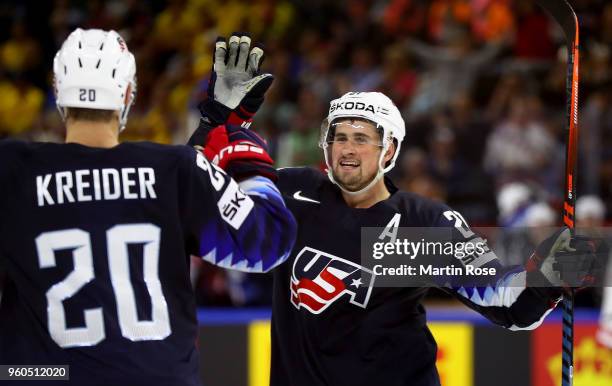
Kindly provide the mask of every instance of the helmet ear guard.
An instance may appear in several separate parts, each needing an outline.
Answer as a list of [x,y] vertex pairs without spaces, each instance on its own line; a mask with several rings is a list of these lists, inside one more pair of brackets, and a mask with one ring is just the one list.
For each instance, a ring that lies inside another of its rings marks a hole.
[[135,101],[137,92],[137,85],[136,76],[134,76],[134,81],[128,85],[128,87],[125,93],[124,100],[123,108],[120,112],[119,120],[120,120],[120,131],[122,131],[125,127],[131,107]]
[[[328,178],[345,192],[349,194],[359,194],[370,188],[389,171],[394,167],[400,151],[401,143],[405,135],[405,124],[398,109],[388,97],[379,92],[350,92],[337,99],[331,101],[328,115],[321,125],[319,146],[323,149],[327,170]],[[328,142],[333,122],[341,118],[357,118],[372,122],[378,128],[382,128],[382,149],[378,164],[379,168],[377,174],[367,186],[357,191],[349,191],[336,181],[333,174],[328,152]],[[395,146],[395,151],[391,159],[383,165],[384,157],[393,142]]]
[[120,131],[124,129],[130,108],[135,99],[137,86],[135,73],[136,66],[134,57],[129,51],[122,37],[114,31],[105,31],[97,29],[83,30],[79,28],[71,33],[55,56],[54,61],[54,88],[56,96],[56,104],[62,118],[66,120],[66,109],[70,107],[75,108],[81,108],[118,111]]

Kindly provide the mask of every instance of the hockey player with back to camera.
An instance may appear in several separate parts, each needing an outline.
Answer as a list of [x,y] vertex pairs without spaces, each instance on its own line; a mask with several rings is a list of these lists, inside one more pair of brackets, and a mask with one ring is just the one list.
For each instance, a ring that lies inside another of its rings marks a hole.
[[[331,102],[329,112],[322,125],[320,142],[327,166],[327,176],[316,169],[304,167],[279,169],[278,185],[298,223],[297,241],[288,262],[274,269],[274,292],[273,297],[271,386],[342,385],[431,386],[440,384],[435,364],[436,344],[426,324],[425,311],[421,303],[428,287],[384,288],[374,286],[374,275],[363,275],[373,268],[361,266],[361,227],[449,227],[465,241],[479,238],[469,228],[459,213],[442,204],[397,189],[384,174],[394,167],[405,132],[404,122],[398,109],[388,97],[378,92],[350,92]],[[511,330],[533,329],[537,327],[560,300],[565,283],[554,269],[560,264],[577,261],[587,268],[597,258],[597,251],[588,240],[573,238],[568,229],[561,229],[540,245],[525,267],[503,267],[490,249],[477,256],[469,264],[476,267],[496,268],[497,274],[489,278],[485,286],[451,287],[437,283],[442,289],[495,323]],[[272,76],[245,73],[242,55],[249,52],[250,38],[234,35],[227,42],[220,40],[216,45],[214,67],[207,99],[201,104],[202,122],[190,140],[191,144],[204,146],[208,158],[221,164],[224,157],[239,157],[236,149],[239,144],[246,148],[256,136],[248,128],[250,119],[261,104]],[[220,126],[219,111],[233,110],[235,105],[227,105],[228,95],[245,89],[248,84],[252,103],[241,118],[229,125]],[[586,268],[577,273],[579,283],[588,283],[590,279]],[[533,287],[526,286],[528,279],[548,285]],[[228,76],[228,69],[243,76]],[[255,156],[244,151],[245,158]]]
[[[116,385],[191,386],[200,385],[195,298],[190,281],[190,255],[204,256],[226,267],[251,272],[265,272],[286,260],[294,241],[296,224],[268,173],[251,173],[237,182],[189,146],[170,146],[145,142],[119,143],[118,134],[125,126],[136,89],[136,63],[123,39],[114,31],[77,29],[69,35],[54,59],[54,69],[57,106],[66,124],[66,144],[0,141],[0,258],[5,261],[8,276],[0,305],[0,365],[18,365],[22,374],[35,372],[30,366],[68,365],[67,380],[56,379],[54,384],[100,386]],[[14,384],[40,384],[37,380],[20,380]]]

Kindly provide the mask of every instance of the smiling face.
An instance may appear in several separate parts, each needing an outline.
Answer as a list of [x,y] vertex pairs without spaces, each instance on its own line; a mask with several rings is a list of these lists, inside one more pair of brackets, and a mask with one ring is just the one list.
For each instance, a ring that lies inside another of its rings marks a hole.
[[[369,121],[356,118],[344,118],[333,123],[330,129],[329,147],[330,166],[335,180],[347,190],[355,192],[365,188],[378,174],[380,156],[383,149],[381,132]],[[395,146],[391,144],[383,159],[383,165],[392,158]]]

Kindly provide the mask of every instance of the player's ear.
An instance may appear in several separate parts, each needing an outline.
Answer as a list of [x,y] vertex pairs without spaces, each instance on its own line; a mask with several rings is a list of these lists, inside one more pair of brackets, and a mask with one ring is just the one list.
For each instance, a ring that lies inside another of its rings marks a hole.
[[383,158],[383,165],[387,165],[387,164],[393,157],[395,153],[396,149],[396,143],[394,139],[389,145],[389,146]]

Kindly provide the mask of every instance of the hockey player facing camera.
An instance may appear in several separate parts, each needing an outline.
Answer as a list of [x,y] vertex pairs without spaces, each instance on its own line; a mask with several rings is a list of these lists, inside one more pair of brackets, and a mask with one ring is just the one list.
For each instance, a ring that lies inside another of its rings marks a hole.
[[[327,175],[311,168],[302,167],[280,169],[278,185],[298,223],[297,241],[287,262],[274,269],[271,386],[347,385],[430,386],[441,384],[435,366],[436,344],[426,324],[425,311],[421,302],[429,288],[424,287],[388,288],[376,287],[372,267],[361,266],[360,236],[362,227],[448,227],[467,240],[477,237],[469,228],[460,214],[446,206],[411,193],[399,191],[385,175],[395,164],[405,132],[405,125],[398,109],[388,97],[378,92],[350,92],[331,102],[328,115],[322,124],[321,141],[327,167]],[[595,251],[584,243],[577,245],[566,228],[557,232],[540,246],[530,261],[529,271],[522,267],[503,267],[489,248],[469,263],[475,267],[496,268],[496,274],[487,279],[487,286],[451,287],[438,283],[443,289],[496,324],[514,330],[536,328],[560,300],[564,283],[552,268],[561,254],[571,251],[576,259],[593,260]],[[216,72],[240,63],[240,53],[247,53],[250,39],[233,35],[227,43],[217,42],[214,69],[208,99],[200,107],[205,120],[191,138],[191,144],[202,144],[211,160],[222,160],[236,144],[227,144],[227,132],[247,132],[229,125],[219,126],[218,112],[234,107],[225,105],[227,90],[244,89],[241,84],[259,83],[246,76],[242,82],[235,82]],[[244,117],[249,120],[263,100],[267,85],[255,87],[258,100]],[[527,277],[549,286],[526,287]],[[586,273],[579,280],[588,281]],[[221,82],[226,90],[217,89]]]
[[[115,31],[77,29],[68,37],[53,60],[57,105],[66,124],[66,144],[0,141],[0,253],[8,272],[0,308],[0,365],[69,365],[69,380],[57,380],[53,384],[80,385],[183,386],[200,384],[195,297],[189,280],[190,255],[200,256],[229,268],[253,272],[266,272],[285,260],[294,242],[296,223],[270,178],[275,175],[251,173],[237,182],[191,147],[160,145],[146,142],[118,143],[118,135],[125,125],[136,90],[135,61],[122,38]],[[40,383],[19,379],[19,385]]]

